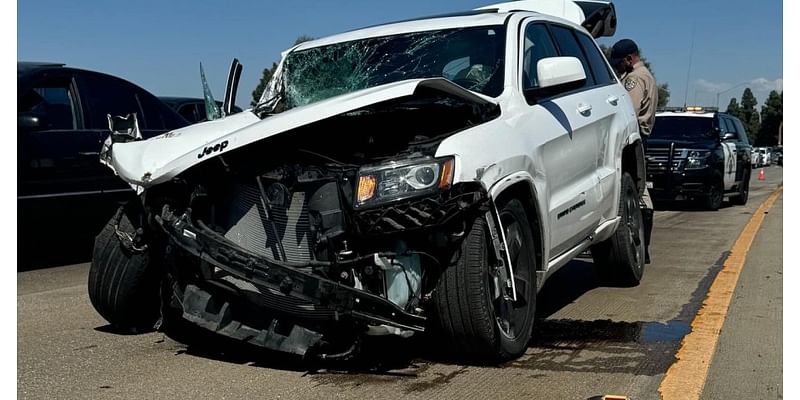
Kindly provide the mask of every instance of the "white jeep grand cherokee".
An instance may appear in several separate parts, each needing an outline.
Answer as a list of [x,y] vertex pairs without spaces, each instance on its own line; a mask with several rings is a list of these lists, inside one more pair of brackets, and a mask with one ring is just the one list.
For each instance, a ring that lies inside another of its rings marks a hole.
[[498,362],[522,355],[531,339],[537,292],[553,272],[590,247],[599,270],[636,285],[643,274],[643,231],[638,199],[644,188],[644,156],[631,102],[592,37],[613,35],[617,21],[612,3],[599,1],[542,0],[504,3],[464,13],[375,26],[303,43],[287,50],[259,105],[248,111],[184,128],[147,140],[137,140],[135,120],[124,133],[115,132],[103,152],[104,161],[137,190],[138,198],[122,208],[98,237],[89,278],[90,300],[101,315],[119,328],[140,329],[181,321],[270,349],[319,358],[345,358],[354,354],[363,335],[403,335],[430,330],[455,352],[483,362]]

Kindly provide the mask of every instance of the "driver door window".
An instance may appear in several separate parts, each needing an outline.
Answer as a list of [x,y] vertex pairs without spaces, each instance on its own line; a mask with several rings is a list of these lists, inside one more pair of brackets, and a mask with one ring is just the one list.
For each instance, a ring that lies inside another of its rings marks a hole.
[[537,70],[538,61],[544,58],[559,56],[546,26],[542,24],[530,24],[526,29],[524,41],[522,73],[522,86],[523,90],[538,87]]

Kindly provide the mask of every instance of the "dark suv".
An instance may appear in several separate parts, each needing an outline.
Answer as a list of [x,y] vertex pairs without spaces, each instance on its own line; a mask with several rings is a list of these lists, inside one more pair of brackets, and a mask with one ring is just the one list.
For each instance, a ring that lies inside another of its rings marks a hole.
[[724,198],[728,197],[731,203],[742,205],[747,202],[751,172],[751,149],[744,126],[737,117],[711,109],[702,109],[697,106],[657,112],[654,128],[648,140],[647,153],[647,172],[651,195],[657,200],[700,199],[709,210],[719,209]]

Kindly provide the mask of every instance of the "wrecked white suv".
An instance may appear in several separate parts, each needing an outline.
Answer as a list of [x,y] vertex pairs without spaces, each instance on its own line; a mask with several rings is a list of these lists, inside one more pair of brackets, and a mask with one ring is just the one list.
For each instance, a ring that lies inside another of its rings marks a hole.
[[537,292],[552,273],[590,247],[599,269],[636,285],[644,268],[643,228],[638,199],[644,188],[644,159],[632,103],[592,37],[613,35],[617,22],[610,2],[557,0],[504,3],[461,14],[419,19],[367,28],[303,43],[288,50],[260,102],[252,110],[184,128],[147,140],[138,140],[135,127],[113,134],[103,160],[140,193],[138,199],[124,207],[97,238],[89,280],[90,301],[104,318],[120,328],[147,328],[171,318],[183,319],[212,331],[270,349],[318,358],[345,358],[354,354],[363,335],[409,335],[431,329],[458,355],[493,363],[522,355],[532,335]]

